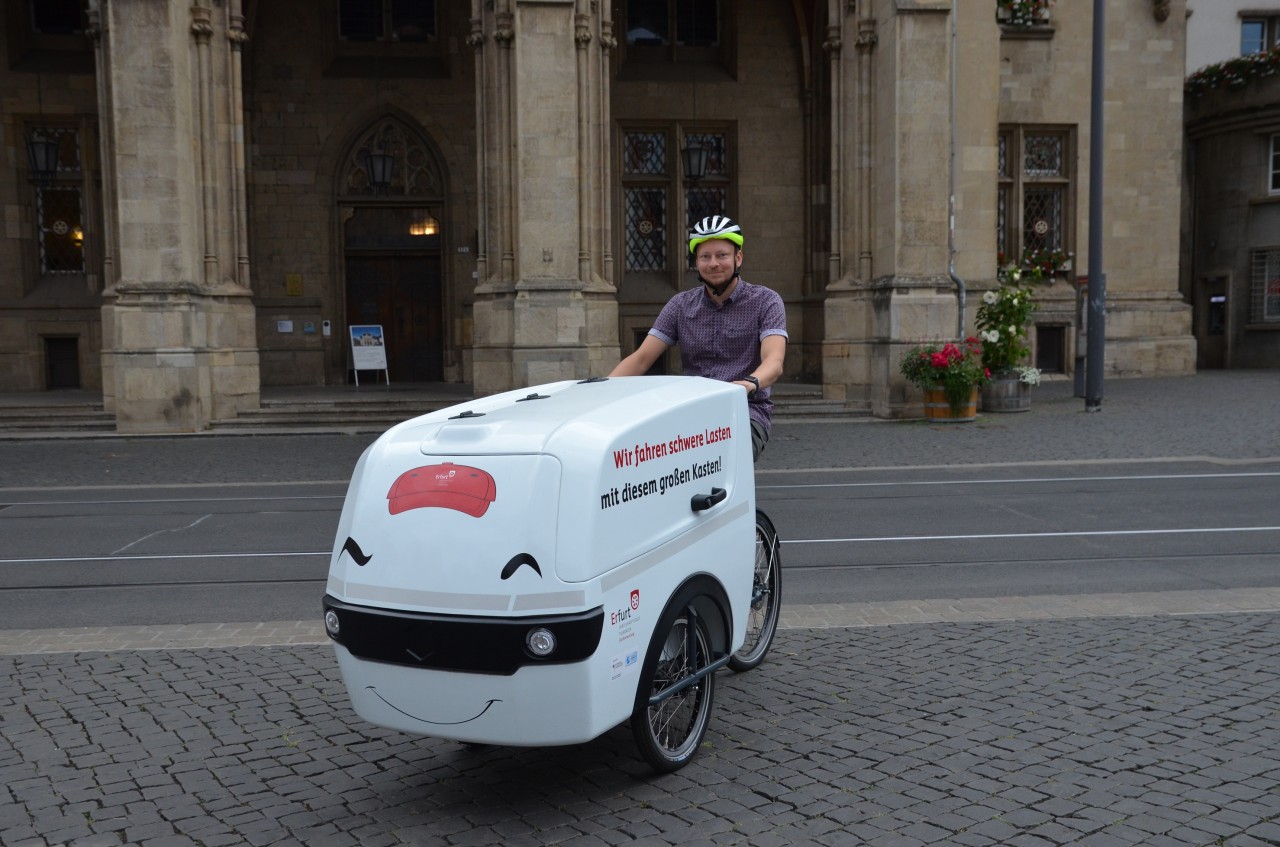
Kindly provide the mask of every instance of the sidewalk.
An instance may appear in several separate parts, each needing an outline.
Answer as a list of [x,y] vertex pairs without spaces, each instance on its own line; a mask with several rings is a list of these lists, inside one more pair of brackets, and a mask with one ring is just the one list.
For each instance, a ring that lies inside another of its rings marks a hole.
[[1112,379],[1105,381],[1100,412],[1085,412],[1085,400],[1074,397],[1070,380],[1047,381],[1033,390],[1030,412],[980,415],[973,423],[949,424],[871,420],[837,424],[779,424],[759,464],[759,470],[971,465],[1025,463],[1208,458],[1215,461],[1280,459],[1280,370],[1208,371],[1189,377],[1150,379]]
[[[817,422],[778,419],[756,471],[765,475],[788,470],[937,466],[1200,458],[1218,462],[1280,459],[1280,371],[1210,371],[1192,377],[1133,380],[1106,380],[1100,412],[1084,412],[1084,400],[1073,397],[1070,381],[1046,382],[1034,390],[1030,412],[980,415],[974,423],[950,424],[856,418]],[[346,481],[362,450],[377,437],[375,433],[285,433],[143,437],[26,438],[1,442],[0,487],[153,484],[192,484],[222,482]]]

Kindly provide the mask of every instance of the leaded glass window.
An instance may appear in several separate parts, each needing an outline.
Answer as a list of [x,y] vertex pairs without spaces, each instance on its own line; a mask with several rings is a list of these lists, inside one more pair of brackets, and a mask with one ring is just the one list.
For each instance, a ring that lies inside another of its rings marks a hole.
[[1058,186],[1043,187],[1034,185],[1025,187],[1023,209],[1023,251],[1063,250],[1063,188]]
[[82,197],[81,157],[78,133],[74,129],[43,127],[33,130],[34,134],[56,142],[58,146],[57,167],[51,179],[36,186],[36,220],[40,275],[85,273],[84,246],[84,215]]
[[666,135],[660,132],[629,132],[624,134],[624,174],[629,175],[665,175],[667,171],[666,164]]
[[[624,254],[624,273],[668,275],[671,287],[679,287],[684,269],[692,266],[690,255],[685,247],[685,236],[693,222],[712,214],[730,214],[731,175],[728,132],[716,129],[672,125],[664,127],[640,127],[624,130],[621,137],[622,211],[622,238]],[[681,148],[699,145],[707,152],[703,175],[695,182],[684,170]],[[656,282],[658,278],[649,276],[649,283]]]
[[1024,175],[1031,177],[1063,176],[1063,155],[1064,137],[1059,134],[1045,135],[1027,134],[1024,139]]
[[698,132],[686,132],[684,136],[686,145],[698,145],[707,151],[704,178],[722,177],[727,176],[727,164],[725,158],[725,137],[723,133]]
[[626,270],[631,271],[664,271],[667,266],[666,188],[628,188],[625,192],[625,214],[624,227],[626,246]]
[[1074,169],[1072,159],[1072,133],[1068,130],[1027,127],[1006,127],[998,135],[996,220],[999,261],[1003,264],[1017,262],[1061,267],[1071,252],[1072,213],[1070,208],[1074,192]]

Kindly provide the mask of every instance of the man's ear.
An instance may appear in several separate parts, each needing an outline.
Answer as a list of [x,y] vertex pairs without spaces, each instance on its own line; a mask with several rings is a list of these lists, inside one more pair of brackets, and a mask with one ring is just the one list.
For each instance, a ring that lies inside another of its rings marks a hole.
[[743,261],[743,253],[740,247],[736,252],[735,263],[735,269],[740,269]]

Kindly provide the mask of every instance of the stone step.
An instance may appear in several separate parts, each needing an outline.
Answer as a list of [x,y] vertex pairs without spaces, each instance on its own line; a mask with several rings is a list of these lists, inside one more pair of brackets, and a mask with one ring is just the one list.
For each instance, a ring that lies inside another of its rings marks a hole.
[[115,416],[104,411],[101,403],[74,403],[52,402],[46,405],[35,402],[0,407],[0,433],[8,432],[25,434],[63,432],[114,431],[116,426]]
[[774,419],[828,418],[835,419],[871,417],[870,406],[845,403],[841,401],[814,399],[775,398]]
[[[228,433],[338,430],[376,433],[419,415],[467,402],[471,398],[463,391],[419,393],[403,397],[374,390],[364,393],[322,389],[293,396],[263,396],[260,409],[243,411],[236,418],[212,421],[210,431]],[[37,397],[0,404],[0,434],[29,435],[115,432],[115,416],[104,411],[101,403]],[[871,416],[868,407],[822,399],[820,386],[790,383],[774,386],[775,418],[786,420],[833,420]]]

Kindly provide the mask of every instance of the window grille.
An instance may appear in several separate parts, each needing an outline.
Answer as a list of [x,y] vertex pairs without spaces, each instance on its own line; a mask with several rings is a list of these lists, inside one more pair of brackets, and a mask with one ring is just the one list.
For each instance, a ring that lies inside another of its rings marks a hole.
[[1071,205],[1074,194],[1074,173],[1070,130],[1015,126],[1002,129],[998,137],[996,219],[997,246],[1002,264],[1019,261],[1057,262],[1071,252],[1072,213]]
[[55,141],[58,146],[56,169],[51,180],[36,186],[36,222],[40,275],[76,274],[85,273],[84,244],[84,227],[80,147],[78,134],[74,129],[66,128],[41,127],[32,130],[47,139]]
[[1280,248],[1251,251],[1251,323],[1273,323],[1280,322]]
[[651,133],[626,133],[624,137],[624,173],[628,175],[666,175],[665,133],[649,132]]
[[631,271],[663,271],[667,268],[666,225],[666,188],[628,188],[625,193],[626,205],[624,226],[626,245],[626,270]]
[[[622,219],[625,272],[640,273],[660,272],[673,274],[670,281],[674,287],[680,284],[674,273],[693,267],[684,237],[692,223],[708,215],[728,213],[732,183],[726,132],[672,125],[664,128],[638,128],[622,132],[621,156],[623,210]],[[681,158],[676,152],[677,148],[694,144],[701,145],[707,153],[704,175],[695,185],[681,172]]]
[[1027,177],[1055,177],[1063,175],[1063,139],[1061,135],[1039,135],[1027,134],[1025,138],[1024,163],[1024,172]]

